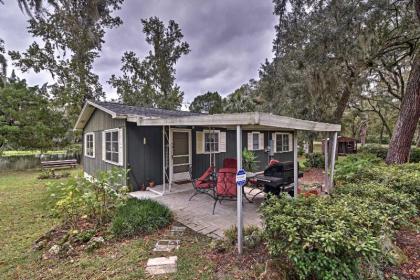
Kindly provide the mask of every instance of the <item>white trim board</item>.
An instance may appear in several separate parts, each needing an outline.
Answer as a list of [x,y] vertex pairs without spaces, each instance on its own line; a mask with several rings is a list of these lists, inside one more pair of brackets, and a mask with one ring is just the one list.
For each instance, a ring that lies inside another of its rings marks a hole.
[[220,127],[240,125],[243,126],[255,126],[255,130],[259,126],[263,126],[278,129],[303,130],[311,131],[326,132],[332,131],[332,132],[341,130],[341,125],[337,124],[324,123],[285,117],[266,113],[254,112],[247,113],[221,114],[179,117],[160,119],[147,119],[138,117],[137,124],[139,126],[160,126],[164,125],[195,126],[205,126]]

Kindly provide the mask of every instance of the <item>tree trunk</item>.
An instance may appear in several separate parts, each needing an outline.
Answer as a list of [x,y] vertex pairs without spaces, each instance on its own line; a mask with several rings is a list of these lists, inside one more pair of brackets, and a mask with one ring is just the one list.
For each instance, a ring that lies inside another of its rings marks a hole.
[[[415,56],[407,84],[406,91],[401,104],[401,109],[394,130],[392,138],[390,142],[389,148],[386,160],[386,164],[399,164],[407,162],[409,159],[412,141],[415,133],[420,116],[420,52],[418,51]],[[415,0],[414,4],[417,17],[420,23],[420,0]]]
[[420,122],[419,122],[417,131],[416,146],[418,148],[420,148]]

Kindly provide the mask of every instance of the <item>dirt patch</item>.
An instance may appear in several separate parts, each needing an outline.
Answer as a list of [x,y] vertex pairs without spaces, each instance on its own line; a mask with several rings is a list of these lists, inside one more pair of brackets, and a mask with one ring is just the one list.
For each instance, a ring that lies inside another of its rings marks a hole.
[[408,258],[408,262],[403,264],[398,267],[394,266],[388,267],[385,270],[385,275],[386,279],[392,279],[392,276],[395,275],[401,279],[420,280],[420,233],[413,230],[404,229],[397,232],[396,237],[396,245],[401,248],[404,253]]

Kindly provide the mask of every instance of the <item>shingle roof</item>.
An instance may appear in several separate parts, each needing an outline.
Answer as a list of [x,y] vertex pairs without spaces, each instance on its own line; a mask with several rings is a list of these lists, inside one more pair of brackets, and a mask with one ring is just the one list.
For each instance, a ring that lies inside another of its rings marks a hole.
[[170,110],[161,109],[153,108],[149,108],[136,106],[132,106],[119,103],[94,101],[94,103],[108,110],[113,112],[118,115],[132,115],[148,117],[156,117],[163,118],[176,117],[189,116],[200,115],[202,114],[184,111]]

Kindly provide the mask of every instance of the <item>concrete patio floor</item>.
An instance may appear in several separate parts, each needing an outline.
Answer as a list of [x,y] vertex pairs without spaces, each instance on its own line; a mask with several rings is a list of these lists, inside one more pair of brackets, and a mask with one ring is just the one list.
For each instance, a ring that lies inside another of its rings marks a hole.
[[[131,196],[140,199],[150,198],[159,202],[167,206],[173,211],[176,220],[195,231],[206,235],[210,237],[219,239],[224,237],[224,231],[232,226],[236,225],[236,201],[223,201],[217,204],[214,215],[212,213],[214,201],[210,196],[203,194],[197,194],[190,202],[189,199],[194,192],[193,188],[191,184],[178,185],[174,184],[172,187],[172,192],[162,196],[149,191],[139,191],[130,193]],[[260,215],[257,211],[265,196],[262,193],[255,198],[253,203],[249,203],[245,198],[243,201],[243,208],[244,226],[249,225],[262,226]],[[246,187],[246,194],[250,190]],[[252,193],[247,197],[252,197]],[[162,186],[156,186],[157,189]]]

